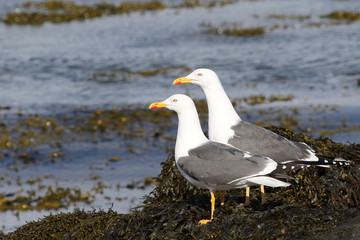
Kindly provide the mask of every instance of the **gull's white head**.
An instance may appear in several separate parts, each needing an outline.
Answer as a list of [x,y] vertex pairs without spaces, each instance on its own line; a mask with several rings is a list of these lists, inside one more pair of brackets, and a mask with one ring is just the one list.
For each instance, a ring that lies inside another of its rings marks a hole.
[[181,94],[176,94],[171,96],[165,100],[160,102],[155,102],[151,104],[150,104],[149,108],[151,109],[162,108],[166,108],[170,110],[174,111],[178,113],[182,112],[188,109],[195,108],[195,105],[192,99],[189,97],[185,95]]
[[201,87],[203,87],[211,85],[220,83],[220,81],[216,73],[213,71],[209,69],[203,68],[199,68],[201,69],[197,69],[188,75],[184,77],[178,78],[173,82],[174,85],[186,83],[192,83]]

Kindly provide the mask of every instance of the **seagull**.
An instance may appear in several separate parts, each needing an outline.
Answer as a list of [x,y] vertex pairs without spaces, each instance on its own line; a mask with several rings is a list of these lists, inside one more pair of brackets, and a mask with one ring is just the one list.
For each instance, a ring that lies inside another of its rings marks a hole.
[[222,143],[210,141],[203,133],[197,111],[193,100],[188,96],[181,94],[175,94],[163,101],[150,104],[149,109],[165,108],[175,111],[178,117],[178,128],[175,149],[175,159],[177,168],[184,178],[197,187],[210,190],[211,200],[211,215],[210,219],[201,219],[198,224],[206,224],[214,219],[215,203],[215,191],[239,188],[243,188],[256,185],[263,185],[271,187],[286,187],[291,184],[281,181],[273,177],[277,172],[285,167],[291,169],[290,165],[284,164],[280,164],[268,157],[252,154]]
[[[242,120],[235,110],[222,85],[216,73],[209,69],[201,68],[194,71],[185,77],[177,78],[173,83],[174,85],[187,83],[191,83],[200,86],[203,90],[206,96],[208,106],[209,114],[208,124],[209,138],[212,141],[226,144],[251,153],[268,157],[279,163],[283,164],[300,161],[311,163],[320,166],[335,165],[348,165],[349,162],[341,158],[330,157],[317,154],[310,146],[302,142],[291,141],[277,134],[262,127],[258,126],[246,121]],[[264,186],[260,185],[262,204],[266,203]],[[250,201],[250,188],[246,188],[246,200],[245,204],[248,205]],[[325,163],[324,165],[316,164],[321,162]]]

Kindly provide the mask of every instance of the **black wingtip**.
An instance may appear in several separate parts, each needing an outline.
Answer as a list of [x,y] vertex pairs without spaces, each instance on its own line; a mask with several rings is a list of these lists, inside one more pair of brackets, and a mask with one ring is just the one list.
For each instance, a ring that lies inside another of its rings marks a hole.
[[347,166],[351,164],[351,161],[343,159],[343,158],[332,157],[323,155],[315,155],[318,157],[319,161],[316,163],[319,163],[314,165],[332,165],[343,166]]
[[312,166],[324,167],[337,166],[349,166],[351,163],[351,161],[340,158],[322,156],[318,156],[319,161],[294,161],[286,163],[280,163],[278,164],[276,172],[285,172],[293,170],[306,168]]

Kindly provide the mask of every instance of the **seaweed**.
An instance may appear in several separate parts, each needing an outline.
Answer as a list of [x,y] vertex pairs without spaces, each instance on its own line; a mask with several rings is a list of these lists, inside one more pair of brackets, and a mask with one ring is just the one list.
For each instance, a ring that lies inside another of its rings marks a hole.
[[224,6],[230,4],[232,4],[239,1],[235,0],[225,0],[215,1],[217,0],[210,1],[192,0],[185,0],[179,4],[175,5],[174,8],[189,8],[200,7],[204,7],[211,8],[217,6]]
[[24,11],[8,13],[3,20],[6,24],[27,25],[40,25],[46,22],[59,23],[69,22],[76,20],[81,21],[88,19],[111,15],[127,14],[135,12],[156,11],[162,10],[166,8],[182,8],[205,7],[209,7],[222,6],[236,2],[231,0],[212,1],[186,0],[178,5],[172,6],[167,6],[161,2],[156,0],[152,0],[144,2],[124,2],[118,5],[104,2],[91,5],[86,4],[80,5],[70,1],[56,1],[34,2],[23,2],[23,8],[39,9],[36,11]]
[[346,20],[351,22],[355,21],[359,21],[360,19],[360,13],[356,12],[346,11],[335,11],[321,17],[326,18],[338,20]]
[[174,75],[182,74],[191,70],[189,67],[185,66],[167,66],[169,67],[165,67],[149,69],[137,71],[123,71],[101,72],[94,72],[88,79],[95,82],[103,84],[105,83],[109,83],[113,84],[115,82],[125,81],[134,80],[132,79],[139,77],[137,76],[148,77],[162,75],[168,76],[168,75],[176,73],[178,73]]
[[[0,211],[10,210],[25,211],[32,210],[53,209],[57,209],[68,206],[70,202],[83,202],[88,204],[93,201],[93,197],[91,197],[89,192],[83,193],[80,189],[74,188],[73,189],[67,188],[58,187],[54,189],[49,185],[46,192],[43,196],[36,196],[36,193],[29,191],[27,196],[24,194],[17,195],[16,197],[10,198],[13,196],[2,196],[0,193]],[[27,184],[31,184],[29,181]]]
[[247,103],[249,105],[257,105],[266,103],[270,103],[280,101],[291,101],[295,98],[294,97],[293,95],[271,95],[267,97],[265,95],[261,94],[257,95],[253,95],[243,98],[243,101]]
[[357,126],[343,127],[339,127],[334,129],[328,130],[330,129],[324,129],[319,131],[320,136],[331,136],[340,133],[356,131],[360,131],[360,127],[358,124]]
[[[176,129],[176,115],[169,111],[149,111],[129,105],[121,107],[114,107],[110,109],[87,109],[87,107],[81,107],[61,116],[51,115],[40,116],[35,114],[23,114],[13,118],[4,117],[0,122],[0,149],[6,150],[7,154],[0,154],[0,158],[11,158],[14,164],[10,167],[14,170],[18,169],[17,163],[29,164],[39,161],[47,161],[54,162],[66,158],[61,145],[76,142],[98,142],[104,137],[109,138],[120,138],[124,140],[125,149],[130,153],[138,153],[137,147],[130,141],[135,139],[144,140],[161,138],[170,143],[174,141],[174,137],[169,135],[169,131]],[[324,136],[328,136],[344,132],[359,131],[359,125],[350,125],[345,122],[337,123],[333,126],[329,126],[330,122],[319,119],[319,123],[311,123],[314,127],[300,122],[305,121],[315,121],[311,119],[303,118],[303,111],[307,112],[322,113],[328,111],[335,111],[338,107],[330,105],[309,105],[306,109],[290,108],[275,108],[269,105],[275,102],[293,101],[294,95],[270,95],[258,94],[236,99],[232,103],[239,106],[237,110],[248,118],[255,118],[256,124],[264,126],[271,125],[281,125],[300,132],[313,132]],[[207,103],[203,100],[195,100],[201,121],[206,124],[208,116]],[[36,150],[30,149],[45,145],[51,147],[51,152],[42,157]],[[262,107],[257,109],[258,116],[250,116],[250,112],[245,108],[249,105],[251,106],[265,104],[267,108]],[[173,71],[166,68],[158,71]]]
[[284,19],[299,20],[301,21],[310,19],[312,17],[309,15],[293,15],[277,14],[268,14],[267,16],[268,18],[279,19]]
[[255,27],[253,28],[247,28],[229,29],[218,29],[217,32],[228,36],[251,36],[264,35],[265,33],[265,28],[263,27]]
[[164,9],[165,7],[161,2],[155,1],[141,2],[136,3],[132,2],[125,2],[118,5],[107,3],[100,3],[92,5],[78,5],[72,2],[55,1],[39,2],[41,3],[33,2],[26,2],[22,5],[26,8],[33,7],[48,10],[48,12],[41,11],[37,12],[33,11],[27,12],[28,11],[8,13],[3,20],[6,24],[29,25],[40,25],[46,22],[58,23],[69,22],[75,20],[81,21],[87,19],[99,17],[106,15],[125,14],[137,12],[160,10]]
[[228,36],[238,36],[247,37],[256,36],[260,36],[265,35],[266,31],[265,27],[259,26],[261,27],[240,28],[242,27],[236,26],[239,24],[235,24],[223,23],[220,27],[212,26],[214,25],[207,23],[203,23],[205,24],[201,24],[206,28],[205,32],[213,34],[218,34]]
[[[351,166],[344,166],[327,168],[311,167],[287,173],[297,178],[297,182],[293,181],[291,186],[287,188],[281,188],[267,189],[267,201],[266,205],[261,205],[256,192],[252,191],[250,206],[245,207],[241,204],[244,199],[243,190],[230,190],[223,207],[218,201],[214,221],[204,226],[197,225],[197,220],[209,214],[209,196],[208,191],[195,188],[180,175],[175,166],[173,154],[169,155],[168,159],[162,163],[162,171],[156,179],[156,187],[150,195],[146,196],[143,205],[134,209],[128,214],[118,214],[110,209],[106,212],[102,210],[89,212],[78,210],[71,213],[51,215],[35,222],[31,222],[2,237],[2,239],[157,239],[301,239],[313,237],[314,234],[330,230],[360,214],[360,169],[360,144],[347,145],[334,142],[327,138],[314,139],[304,134],[297,134],[287,129],[273,127],[269,129],[292,140],[305,142],[311,146],[318,152],[325,155],[331,155],[351,160]],[[344,237],[350,237],[356,230],[341,231],[337,236]]]

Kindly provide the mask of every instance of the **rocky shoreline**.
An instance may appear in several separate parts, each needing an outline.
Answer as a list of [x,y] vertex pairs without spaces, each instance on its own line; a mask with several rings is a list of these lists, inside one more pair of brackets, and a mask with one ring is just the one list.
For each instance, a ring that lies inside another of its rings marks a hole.
[[128,214],[119,214],[111,210],[87,212],[77,210],[71,213],[63,213],[48,216],[36,222],[31,222],[6,235],[1,236],[0,239],[306,239],[320,239],[331,234],[332,239],[355,239],[359,234],[360,198],[360,144],[347,145],[334,142],[327,138],[314,139],[304,134],[296,134],[289,130],[272,127],[271,130],[293,140],[306,142],[318,152],[327,155],[333,155],[351,160],[352,164],[348,166],[327,168],[311,167],[307,169],[293,171],[288,174],[298,179],[296,183],[293,179],[289,188],[267,189],[267,202],[264,206],[260,204],[258,191],[252,191],[250,206],[243,206],[244,196],[244,190],[233,190],[228,193],[224,206],[217,206],[215,213],[215,220],[211,223],[204,226],[198,226],[197,220],[209,214],[209,200],[207,192],[193,187],[179,174],[175,166],[172,153],[162,165],[162,171],[156,180],[156,187],[150,195],[146,196],[143,204]]

